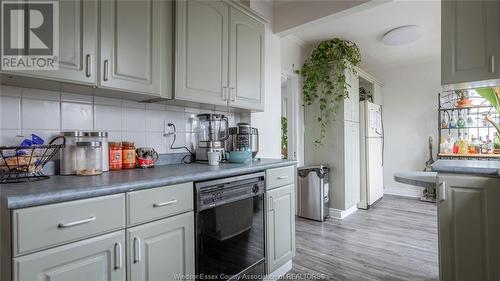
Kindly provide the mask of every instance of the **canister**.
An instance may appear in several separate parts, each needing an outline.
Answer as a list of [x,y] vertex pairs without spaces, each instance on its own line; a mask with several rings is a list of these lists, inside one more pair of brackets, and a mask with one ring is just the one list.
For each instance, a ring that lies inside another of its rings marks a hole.
[[84,176],[98,175],[103,173],[103,162],[102,143],[97,141],[81,141],[76,143],[76,174]]

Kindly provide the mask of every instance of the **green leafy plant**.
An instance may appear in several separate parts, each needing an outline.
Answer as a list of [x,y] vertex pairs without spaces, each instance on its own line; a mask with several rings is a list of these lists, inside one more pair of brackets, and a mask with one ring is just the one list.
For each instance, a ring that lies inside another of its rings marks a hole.
[[[496,112],[500,114],[500,87],[496,87],[498,88],[486,88],[476,89],[476,91],[479,95],[485,99],[495,108]],[[496,128],[497,132],[497,133],[500,137],[500,124],[496,123],[490,116],[487,116],[486,119],[489,122]]]
[[281,149],[282,159],[287,159],[288,157],[288,132],[288,121],[286,117],[281,117]]
[[349,86],[346,76],[346,70],[354,72],[353,66],[357,66],[361,60],[360,51],[356,44],[350,41],[335,38],[320,43],[312,52],[310,56],[305,62],[301,70],[295,71],[303,76],[303,102],[305,106],[312,106],[317,100],[319,104],[319,115],[317,119],[320,124],[320,135],[315,141],[316,146],[321,146],[326,136],[329,122],[334,119],[341,103],[349,96]]

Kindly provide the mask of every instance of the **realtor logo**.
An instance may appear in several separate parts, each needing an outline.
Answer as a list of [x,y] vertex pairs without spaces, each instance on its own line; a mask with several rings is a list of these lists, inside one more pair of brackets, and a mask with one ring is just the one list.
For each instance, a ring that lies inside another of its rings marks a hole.
[[2,70],[58,70],[59,40],[59,3],[56,1],[2,1],[1,6],[1,18],[2,26],[1,35],[1,66]]

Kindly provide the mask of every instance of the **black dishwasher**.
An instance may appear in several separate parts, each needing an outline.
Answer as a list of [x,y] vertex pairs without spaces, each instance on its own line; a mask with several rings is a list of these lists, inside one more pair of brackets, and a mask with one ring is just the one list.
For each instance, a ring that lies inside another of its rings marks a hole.
[[261,280],[265,273],[265,231],[264,210],[265,174],[261,172],[251,174],[195,183],[196,201],[196,272],[198,280],[204,279],[217,280]]

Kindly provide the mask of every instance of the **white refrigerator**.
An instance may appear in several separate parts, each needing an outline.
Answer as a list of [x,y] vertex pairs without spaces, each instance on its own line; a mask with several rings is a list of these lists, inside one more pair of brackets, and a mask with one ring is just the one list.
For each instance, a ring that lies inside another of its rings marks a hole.
[[383,161],[384,139],[382,112],[382,106],[366,101],[360,102],[360,135],[361,139],[360,143],[361,147],[361,186],[360,201],[357,208],[364,209],[368,209],[379,201],[383,196]]

